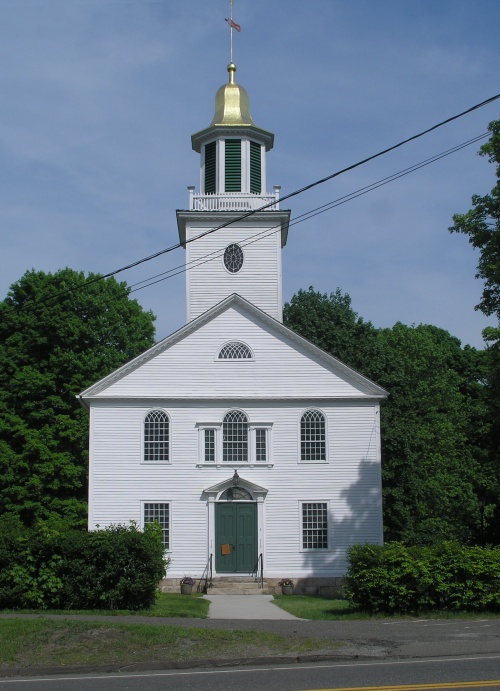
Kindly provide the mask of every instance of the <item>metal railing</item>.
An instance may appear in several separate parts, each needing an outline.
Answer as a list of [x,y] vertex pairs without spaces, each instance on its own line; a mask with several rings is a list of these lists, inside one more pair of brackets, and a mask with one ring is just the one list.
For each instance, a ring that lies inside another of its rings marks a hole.
[[263,562],[263,555],[264,554],[260,553],[256,563],[252,572],[252,576],[255,576],[255,581],[258,582],[258,587],[262,589],[264,588]]
[[213,554],[210,554],[209,558],[206,565],[201,577],[200,577],[197,588],[197,592],[202,592],[206,594],[209,587],[212,587],[213,581]]

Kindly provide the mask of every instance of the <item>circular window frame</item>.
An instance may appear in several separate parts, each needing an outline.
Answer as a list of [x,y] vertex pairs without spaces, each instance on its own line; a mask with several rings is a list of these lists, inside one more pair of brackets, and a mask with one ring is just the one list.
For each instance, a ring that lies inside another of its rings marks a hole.
[[[225,269],[229,274],[234,275],[240,272],[243,266],[245,258],[243,250],[238,243],[230,243],[225,249],[223,255],[223,264]],[[237,268],[232,268],[228,265],[230,260],[234,261],[234,252],[239,252],[239,257],[238,261],[239,265]],[[233,252],[231,258],[229,258],[229,251]]]

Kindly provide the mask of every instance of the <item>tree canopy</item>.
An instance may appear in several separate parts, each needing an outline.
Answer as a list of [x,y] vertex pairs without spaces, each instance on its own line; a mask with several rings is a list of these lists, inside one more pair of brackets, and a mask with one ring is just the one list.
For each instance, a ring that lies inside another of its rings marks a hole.
[[111,278],[104,280],[94,274],[87,275],[67,268],[53,274],[32,270],[12,285],[5,300],[0,303],[0,478],[0,513],[16,513],[29,525],[38,520],[62,515],[75,524],[86,522],[86,485],[88,453],[88,415],[76,399],[78,393],[154,344],[154,316],[129,297],[127,286]]

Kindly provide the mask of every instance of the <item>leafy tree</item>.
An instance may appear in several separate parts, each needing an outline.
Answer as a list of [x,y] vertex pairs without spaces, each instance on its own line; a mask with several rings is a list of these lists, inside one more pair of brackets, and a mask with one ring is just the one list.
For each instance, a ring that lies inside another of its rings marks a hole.
[[[453,218],[454,224],[449,228],[450,232],[468,234],[470,244],[479,251],[479,258],[476,277],[485,281],[481,300],[476,307],[486,315],[496,317],[497,325],[488,327],[482,332],[488,347],[486,351],[488,371],[485,381],[491,427],[489,439],[490,471],[496,475],[497,483],[493,498],[491,492],[486,495],[491,502],[490,509],[498,513],[498,497],[500,493],[500,119],[489,123],[488,129],[491,133],[489,140],[479,149],[479,155],[488,157],[489,162],[495,164],[496,184],[490,193],[483,196],[476,195],[472,196],[472,208],[464,214],[455,214]],[[492,525],[498,524],[498,519],[493,516],[490,521]],[[500,531],[495,538],[500,539]]]
[[[455,214],[453,218],[454,224],[449,231],[463,233],[469,236],[469,241],[475,249],[480,251],[477,277],[483,279],[485,283],[481,301],[477,307],[487,316],[495,315],[500,322],[500,119],[489,123],[488,129],[492,134],[489,140],[479,149],[479,155],[488,156],[488,160],[496,165],[497,182],[491,193],[484,196],[474,195],[472,199],[473,208],[464,214]],[[487,340],[493,342],[500,340],[500,332],[497,328],[486,332]]]
[[127,286],[112,278],[83,285],[99,277],[91,273],[87,276],[67,268],[53,274],[30,270],[12,287],[0,307],[0,512],[18,514],[27,525],[59,515],[64,516],[71,522],[83,524],[86,516],[86,494],[88,427],[88,415],[76,399],[78,393],[149,347],[154,343],[154,315],[144,312],[136,300],[129,300]]

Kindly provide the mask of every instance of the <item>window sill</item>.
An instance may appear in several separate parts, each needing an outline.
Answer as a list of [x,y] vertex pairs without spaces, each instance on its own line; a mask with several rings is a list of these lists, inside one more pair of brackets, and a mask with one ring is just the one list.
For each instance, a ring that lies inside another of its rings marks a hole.
[[145,466],[171,466],[173,462],[167,461],[141,461],[140,465]]

